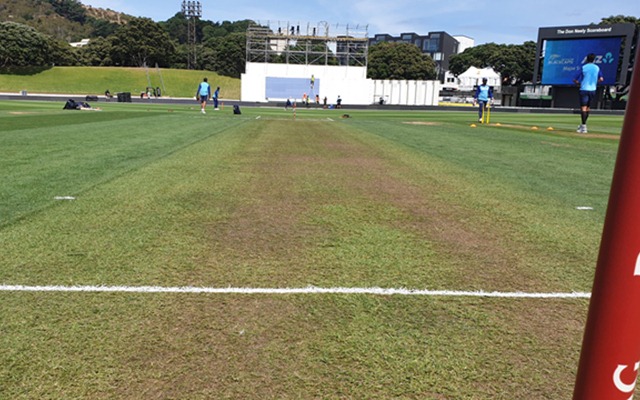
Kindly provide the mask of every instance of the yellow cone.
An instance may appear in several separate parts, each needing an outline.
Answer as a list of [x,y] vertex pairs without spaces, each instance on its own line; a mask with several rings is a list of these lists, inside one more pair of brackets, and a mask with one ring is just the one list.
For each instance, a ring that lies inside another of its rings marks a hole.
[[471,124],[470,127],[475,128],[478,126],[475,124]]

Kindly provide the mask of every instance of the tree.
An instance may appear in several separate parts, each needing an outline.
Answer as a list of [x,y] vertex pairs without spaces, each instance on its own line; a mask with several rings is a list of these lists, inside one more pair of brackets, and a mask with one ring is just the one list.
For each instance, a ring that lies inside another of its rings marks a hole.
[[518,85],[525,82],[530,82],[533,77],[533,72],[535,61],[536,43],[532,41],[528,41],[521,45],[500,45],[500,51],[490,60],[491,64],[495,71],[501,74],[503,85]]
[[372,79],[420,80],[425,80],[434,79],[436,76],[435,64],[431,57],[422,53],[418,47],[409,43],[382,42],[370,47],[369,51],[368,72],[368,77]]
[[94,66],[113,66],[114,64],[111,56],[113,52],[111,41],[107,38],[95,38],[97,39],[92,39],[88,45],[77,49],[79,63],[83,65]]
[[209,25],[206,25],[203,29],[203,36],[205,41],[212,38],[220,37],[224,37],[228,35],[229,33],[226,29],[221,26],[213,24]]
[[102,19],[88,18],[86,23],[92,27],[92,37],[103,37],[101,38],[107,37],[115,33],[120,26],[120,25]]
[[0,67],[23,66],[45,66],[50,64],[54,61],[52,52],[51,39],[38,32],[33,28],[22,24],[11,22],[0,22],[0,36],[2,39],[0,42]]
[[172,39],[176,40],[180,44],[185,44],[188,40],[187,38],[188,22],[184,14],[179,12],[172,17],[166,21],[159,23]]
[[491,67],[502,76],[503,85],[518,85],[527,81],[531,81],[534,67],[535,60],[536,44],[532,41],[528,41],[521,45],[511,45],[490,43],[469,48],[462,53],[452,56],[449,62],[449,70],[455,75],[459,75],[465,72],[469,67],[473,66],[480,68]]
[[221,38],[211,38],[206,42],[205,47],[211,49],[213,53],[208,53],[205,68],[216,71],[218,74],[236,78],[240,78],[241,74],[245,71],[246,57],[246,33],[232,33],[225,37]]
[[611,16],[604,18],[602,18],[600,24],[604,24],[608,25],[622,23],[631,23],[636,25],[637,29],[640,28],[640,18],[629,16],[618,15],[616,16]]
[[118,29],[114,35],[110,37],[112,49],[111,56],[112,60],[115,65],[128,66],[136,66],[141,67],[147,65],[152,65],[169,66],[176,50],[174,43],[160,25],[148,18],[134,18],[127,24]]
[[86,13],[85,9],[79,1],[73,0],[49,0],[49,2],[52,6],[57,14],[61,15],[69,20],[83,24],[86,20]]
[[80,63],[79,59],[80,57],[68,43],[63,41],[59,41],[52,38],[50,38],[49,43],[49,62],[54,65],[61,66],[70,66],[77,65]]

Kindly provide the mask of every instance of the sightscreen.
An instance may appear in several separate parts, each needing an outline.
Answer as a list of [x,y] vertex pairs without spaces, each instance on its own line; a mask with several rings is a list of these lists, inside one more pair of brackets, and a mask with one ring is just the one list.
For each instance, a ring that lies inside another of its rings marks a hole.
[[558,40],[546,40],[544,50],[544,57],[541,84],[546,85],[574,85],[573,80],[578,73],[580,68],[586,61],[586,55],[593,52],[596,56],[595,64],[599,66],[603,74],[605,85],[612,85],[616,83],[621,50],[622,37],[609,37],[603,38],[568,39]]
[[312,88],[310,78],[292,78],[266,77],[266,97],[274,99],[288,99],[286,98],[301,99],[303,94],[313,97],[320,92],[320,79],[316,77]]

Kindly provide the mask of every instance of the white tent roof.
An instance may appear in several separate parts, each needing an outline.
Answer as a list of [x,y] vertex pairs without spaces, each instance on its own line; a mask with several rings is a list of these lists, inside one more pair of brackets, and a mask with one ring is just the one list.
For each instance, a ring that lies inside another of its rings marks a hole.
[[484,68],[480,69],[476,67],[471,66],[463,73],[458,76],[458,78],[467,78],[478,79],[485,78],[489,79],[493,78],[496,79],[500,79],[500,75],[493,70],[493,68],[489,67]]
[[472,90],[477,85],[481,84],[483,78],[487,78],[487,84],[495,88],[502,86],[501,85],[501,79],[500,74],[496,73],[493,69],[489,67],[480,69],[472,66],[466,71],[458,76],[457,77],[458,86],[459,90]]

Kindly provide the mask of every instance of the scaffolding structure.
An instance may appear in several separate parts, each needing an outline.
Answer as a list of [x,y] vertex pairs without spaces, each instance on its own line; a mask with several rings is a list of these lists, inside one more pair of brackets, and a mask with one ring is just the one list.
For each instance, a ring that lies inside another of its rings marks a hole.
[[368,52],[368,26],[330,25],[323,20],[315,25],[308,23],[304,26],[287,22],[279,22],[268,21],[264,23],[257,22],[249,25],[247,32],[246,53],[246,62],[263,63],[277,63],[313,65],[367,66]]
[[197,21],[202,15],[202,7],[200,1],[187,1],[183,0],[181,11],[187,20],[187,40],[188,54],[187,65],[188,69],[194,69],[197,65],[197,51],[196,47],[197,37],[196,33]]

